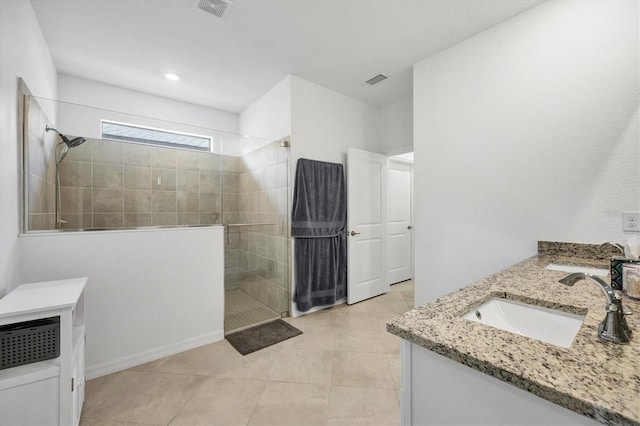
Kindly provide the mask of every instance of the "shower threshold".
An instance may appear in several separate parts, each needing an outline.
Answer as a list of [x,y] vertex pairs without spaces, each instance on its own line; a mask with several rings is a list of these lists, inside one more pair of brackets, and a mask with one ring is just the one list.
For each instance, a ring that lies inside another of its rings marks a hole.
[[224,323],[225,335],[274,320],[281,318],[280,313],[270,308],[241,290],[238,289],[225,292],[225,312]]

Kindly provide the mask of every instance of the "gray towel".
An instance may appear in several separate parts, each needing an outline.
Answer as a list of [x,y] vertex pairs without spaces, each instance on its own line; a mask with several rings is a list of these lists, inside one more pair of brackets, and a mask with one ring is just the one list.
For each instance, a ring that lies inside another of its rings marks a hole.
[[347,270],[347,258],[345,229],[346,225],[346,189],[342,164],[323,162],[305,159],[298,159],[294,188],[291,235],[295,238],[295,273],[296,285],[293,299],[299,311],[305,312],[314,306],[329,305],[346,296]]

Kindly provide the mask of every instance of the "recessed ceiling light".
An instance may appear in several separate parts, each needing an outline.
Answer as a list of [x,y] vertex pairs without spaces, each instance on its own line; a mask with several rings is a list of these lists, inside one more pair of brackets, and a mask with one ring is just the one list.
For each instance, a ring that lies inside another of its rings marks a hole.
[[177,74],[171,73],[165,73],[164,75],[166,79],[173,81],[179,81],[180,79],[180,78]]

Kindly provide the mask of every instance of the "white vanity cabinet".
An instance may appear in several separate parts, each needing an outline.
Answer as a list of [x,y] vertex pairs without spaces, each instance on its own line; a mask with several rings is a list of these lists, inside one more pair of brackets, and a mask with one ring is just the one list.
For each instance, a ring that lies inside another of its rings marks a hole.
[[504,425],[540,425],[594,426],[600,423],[540,397],[431,351],[421,346],[403,339],[401,348],[402,364],[401,409],[401,422],[402,426],[419,425],[423,426],[464,425],[484,425],[489,426]]
[[84,399],[84,362],[85,338],[84,290],[87,278],[71,279],[20,285],[0,300],[0,326],[45,318],[60,317],[59,342],[60,354],[58,358],[18,366],[0,370],[0,426],[19,425],[78,425]]

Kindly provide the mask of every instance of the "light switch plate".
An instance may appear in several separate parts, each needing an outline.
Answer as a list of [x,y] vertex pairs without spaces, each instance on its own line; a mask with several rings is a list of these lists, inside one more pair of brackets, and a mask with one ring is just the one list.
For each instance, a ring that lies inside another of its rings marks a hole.
[[623,227],[623,231],[632,232],[640,232],[640,211],[623,211],[622,214]]

